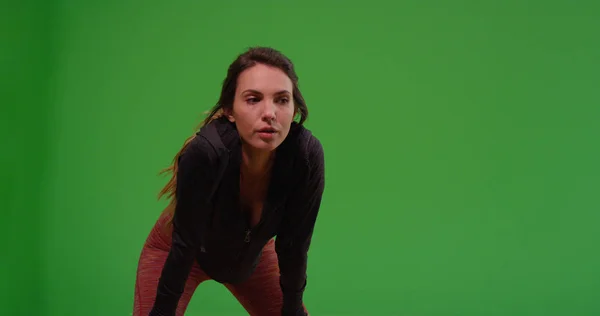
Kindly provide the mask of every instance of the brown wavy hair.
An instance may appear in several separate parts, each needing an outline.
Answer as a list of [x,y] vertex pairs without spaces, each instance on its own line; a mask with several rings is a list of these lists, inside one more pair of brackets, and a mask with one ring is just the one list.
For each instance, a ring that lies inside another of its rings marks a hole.
[[[284,72],[291,79],[293,86],[293,98],[297,122],[302,125],[308,118],[308,109],[305,101],[298,87],[298,77],[295,71],[293,62],[278,50],[268,47],[252,47],[238,56],[229,66],[226,77],[223,82],[219,99],[215,106],[208,112],[206,117],[202,123],[198,126],[198,129],[216,119],[220,117],[225,113],[232,110],[237,86],[237,80],[240,74],[245,70],[257,64],[262,64],[278,68]],[[174,157],[170,166],[160,171],[160,174],[172,174],[166,185],[161,189],[158,195],[159,199],[166,197],[169,201],[163,212],[170,216],[170,220],[175,212],[177,199],[176,194],[177,188],[176,188],[179,157],[196,135],[195,134],[186,139],[182,147]]]

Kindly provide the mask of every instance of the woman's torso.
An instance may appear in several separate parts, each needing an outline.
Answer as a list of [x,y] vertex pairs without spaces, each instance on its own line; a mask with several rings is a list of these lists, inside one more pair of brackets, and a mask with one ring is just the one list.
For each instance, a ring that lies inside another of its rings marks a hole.
[[[223,142],[228,148],[228,163],[212,199],[212,206],[204,219],[201,241],[196,258],[201,268],[216,281],[231,283],[240,282],[250,276],[259,260],[261,252],[266,243],[277,235],[279,227],[285,213],[286,203],[298,185],[294,170],[298,159],[294,154],[294,140],[286,140],[278,149],[272,168],[269,184],[262,199],[243,198],[243,195],[252,195],[250,191],[243,190],[240,181],[241,147],[235,133],[225,124],[217,126]],[[168,221],[162,216],[153,232],[161,235],[148,238],[163,247],[170,247],[170,229],[164,227]],[[292,133],[289,137],[298,137]]]

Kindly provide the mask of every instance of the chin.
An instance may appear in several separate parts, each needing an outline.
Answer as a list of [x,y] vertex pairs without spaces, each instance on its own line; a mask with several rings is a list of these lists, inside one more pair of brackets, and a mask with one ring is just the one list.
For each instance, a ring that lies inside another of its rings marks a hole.
[[265,151],[272,151],[276,149],[280,144],[280,142],[276,140],[266,141],[265,141],[261,139],[257,139],[250,143],[252,147],[258,150]]

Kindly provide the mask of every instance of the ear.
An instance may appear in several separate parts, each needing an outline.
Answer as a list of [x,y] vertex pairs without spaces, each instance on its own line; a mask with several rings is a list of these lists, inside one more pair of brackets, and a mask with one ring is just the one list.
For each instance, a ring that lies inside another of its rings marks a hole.
[[235,119],[232,114],[232,110],[230,109],[225,109],[224,108],[223,113],[231,123],[235,122]]

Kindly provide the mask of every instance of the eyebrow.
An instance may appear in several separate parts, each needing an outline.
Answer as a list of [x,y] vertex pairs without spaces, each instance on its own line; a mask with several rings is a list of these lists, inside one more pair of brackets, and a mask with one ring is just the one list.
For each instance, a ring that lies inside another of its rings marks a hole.
[[[264,94],[259,91],[252,89],[247,89],[242,92],[242,94],[249,93],[259,94],[261,95]],[[292,95],[290,94],[292,93],[287,90],[283,90],[276,92],[275,95],[288,94]]]

